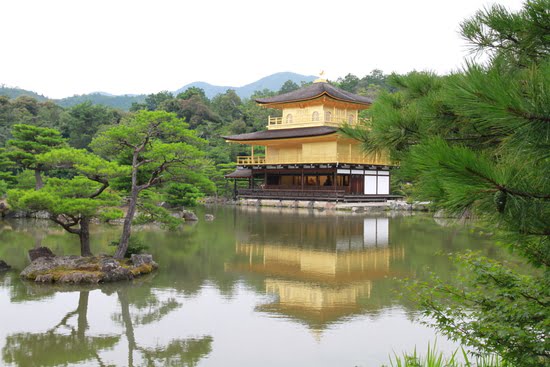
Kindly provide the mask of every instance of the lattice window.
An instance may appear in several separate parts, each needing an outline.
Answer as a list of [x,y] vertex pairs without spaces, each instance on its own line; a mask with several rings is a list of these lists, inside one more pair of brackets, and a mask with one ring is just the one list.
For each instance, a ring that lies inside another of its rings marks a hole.
[[314,111],[312,115],[312,121],[315,122],[319,121],[319,113],[318,111]]

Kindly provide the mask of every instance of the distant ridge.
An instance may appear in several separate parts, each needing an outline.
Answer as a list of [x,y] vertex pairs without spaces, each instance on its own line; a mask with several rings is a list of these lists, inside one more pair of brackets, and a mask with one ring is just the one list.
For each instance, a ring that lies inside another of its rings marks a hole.
[[308,76],[290,72],[280,72],[265,77],[246,85],[240,87],[226,86],[218,86],[203,82],[196,82],[188,84],[177,90],[175,94],[181,93],[191,87],[197,87],[203,89],[207,97],[211,99],[217,94],[224,93],[229,89],[235,90],[236,93],[242,98],[249,98],[256,91],[267,89],[273,91],[278,91],[286,81],[290,80],[299,85],[303,82],[307,83],[313,81],[318,77],[314,76]]
[[48,98],[35,92],[14,87],[8,87],[4,85],[0,85],[0,95],[9,97],[10,98],[16,98],[22,96],[28,96],[34,98],[38,101],[42,102],[48,100]]
[[[16,98],[20,96],[30,96],[41,102],[50,100],[63,107],[71,107],[75,105],[89,101],[93,104],[100,104],[119,109],[125,110],[129,110],[133,103],[144,103],[146,95],[127,94],[125,95],[115,95],[105,92],[97,92],[58,99],[51,99],[35,92],[17,88],[11,88],[0,84],[0,95],[4,95],[10,98]],[[173,92],[174,96],[186,90],[191,87],[197,87],[203,89],[209,100],[219,94],[223,94],[229,89],[234,90],[242,98],[250,98],[255,91],[261,91],[265,89],[272,91],[279,91],[286,81],[290,80],[299,85],[303,82],[308,83],[318,78],[314,76],[308,76],[290,72],[280,72],[265,77],[251,83],[239,87],[214,85],[204,82],[194,82],[186,85]]]

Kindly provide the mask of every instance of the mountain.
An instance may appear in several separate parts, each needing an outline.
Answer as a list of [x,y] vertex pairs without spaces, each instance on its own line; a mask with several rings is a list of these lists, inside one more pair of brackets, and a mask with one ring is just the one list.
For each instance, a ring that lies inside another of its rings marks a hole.
[[242,98],[248,98],[256,91],[266,89],[273,91],[278,91],[286,81],[290,80],[299,85],[303,82],[313,82],[318,77],[312,76],[307,76],[290,72],[280,72],[260,79],[254,82],[240,87],[226,86],[218,86],[203,82],[195,82],[186,85],[174,92],[174,96],[184,91],[191,87],[197,87],[203,89],[207,97],[211,99],[217,94],[224,93],[229,89],[233,89]]
[[22,89],[18,88],[13,88],[7,87],[3,85],[0,85],[0,95],[6,96],[12,99],[14,99],[21,96],[28,96],[33,98],[41,102],[48,100],[48,98],[35,92]]
[[[191,87],[197,87],[203,89],[207,97],[211,99],[218,94],[224,93],[229,89],[233,89],[242,98],[249,98],[256,91],[260,91],[266,89],[273,91],[278,91],[286,81],[290,80],[299,85],[303,82],[311,82],[317,78],[314,76],[307,76],[290,72],[279,72],[240,87],[214,85],[204,82],[196,82],[188,84],[173,92],[174,96],[186,90]],[[97,92],[58,99],[54,100],[38,94],[34,92],[16,88],[9,88],[0,84],[0,95],[5,95],[11,98],[16,98],[23,95],[32,97],[41,102],[51,100],[63,107],[70,107],[84,102],[89,101],[93,104],[100,104],[119,109],[127,110],[131,107],[132,103],[143,103],[147,96],[131,94],[117,96],[104,92]]]
[[105,93],[90,93],[92,94],[77,95],[57,100],[54,102],[63,107],[70,107],[84,102],[89,101],[93,104],[100,104],[123,110],[129,110],[133,102],[134,103],[142,103],[145,101],[146,95],[124,95],[118,96]]

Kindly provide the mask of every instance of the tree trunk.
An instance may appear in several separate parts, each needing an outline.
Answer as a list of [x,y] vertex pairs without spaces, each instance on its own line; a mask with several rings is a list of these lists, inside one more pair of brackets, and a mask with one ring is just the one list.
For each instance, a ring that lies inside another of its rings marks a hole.
[[127,251],[130,237],[131,233],[131,229],[132,223],[136,209],[138,197],[137,176],[138,164],[137,159],[139,152],[135,151],[134,150],[132,166],[131,189],[130,200],[127,213],[126,214],[123,226],[123,230],[119,244],[115,253],[115,259],[123,259]]
[[82,256],[93,256],[93,255],[90,248],[90,239],[89,228],[90,218],[88,217],[82,217],[81,221],[80,222],[80,229],[78,234],[80,239],[81,255]]
[[34,170],[35,174],[35,190],[40,190],[44,185],[41,174],[41,172],[38,168]]
[[123,259],[125,255],[128,248],[131,231],[132,222],[135,214],[137,203],[137,197],[138,195],[137,190],[133,190],[131,195],[127,213],[125,217],[121,238],[114,257],[117,259]]

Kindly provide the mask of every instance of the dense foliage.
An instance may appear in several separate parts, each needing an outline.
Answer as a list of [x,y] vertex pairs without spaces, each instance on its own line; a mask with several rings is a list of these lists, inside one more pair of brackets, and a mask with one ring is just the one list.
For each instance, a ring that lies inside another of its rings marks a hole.
[[537,366],[550,362],[550,343],[547,338],[550,321],[550,170],[550,5],[547,0],[526,1],[521,12],[512,13],[497,5],[481,11],[461,25],[463,36],[470,41],[473,51],[484,53],[490,61],[483,65],[469,61],[462,72],[443,77],[423,72],[391,77],[390,82],[397,89],[396,93],[382,93],[369,112],[372,119],[368,125],[359,129],[345,128],[344,132],[363,141],[367,150],[389,149],[394,160],[401,163],[400,177],[413,185],[415,198],[433,201],[435,206],[455,215],[473,214],[513,250],[530,264],[518,267],[496,262],[471,254],[456,256],[463,269],[453,285],[435,279],[435,283],[417,283],[415,289],[419,300],[437,328],[447,335],[482,352],[495,352],[518,366]]

